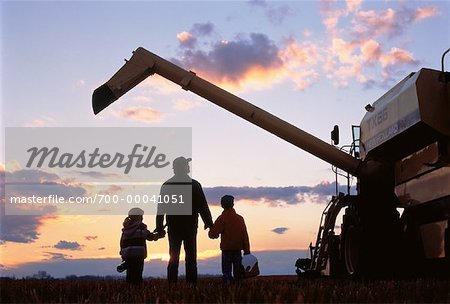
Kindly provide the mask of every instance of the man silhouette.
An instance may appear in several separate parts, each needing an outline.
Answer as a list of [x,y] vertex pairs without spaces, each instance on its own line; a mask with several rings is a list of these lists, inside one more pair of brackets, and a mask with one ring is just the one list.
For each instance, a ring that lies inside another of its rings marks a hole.
[[[174,176],[165,182],[161,188],[161,198],[168,197],[174,197],[180,200],[180,193],[186,193],[187,187],[192,197],[192,213],[185,215],[174,214],[167,209],[167,204],[159,204],[156,219],[156,228],[159,233],[163,233],[164,229],[164,215],[166,218],[166,224],[168,228],[169,251],[170,257],[167,269],[167,278],[170,284],[177,282],[178,278],[179,257],[182,243],[184,244],[185,256],[186,281],[190,283],[196,283],[197,279],[197,250],[196,241],[198,225],[198,216],[200,213],[205,229],[210,228],[213,224],[212,218],[201,184],[197,181],[190,178],[188,174],[190,171],[189,163],[192,158],[178,157],[173,162],[173,166]],[[190,198],[183,198],[184,201]]]

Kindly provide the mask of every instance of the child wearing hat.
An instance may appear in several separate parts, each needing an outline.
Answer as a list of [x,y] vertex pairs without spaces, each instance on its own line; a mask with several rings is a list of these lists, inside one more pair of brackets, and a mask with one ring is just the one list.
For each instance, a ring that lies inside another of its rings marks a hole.
[[143,217],[144,211],[139,208],[133,208],[129,210],[128,214],[123,223],[122,234],[120,242],[120,254],[124,262],[116,268],[118,272],[127,271],[126,276],[126,282],[133,284],[138,284],[142,282],[142,276],[144,264],[144,260],[147,256],[146,240],[150,241],[154,241],[158,240],[159,236],[158,234],[150,232],[147,227],[143,222]]
[[234,280],[238,280],[242,277],[241,268],[241,250],[243,250],[245,255],[250,253],[250,245],[246,225],[243,217],[236,213],[234,207],[234,197],[230,195],[226,195],[221,198],[221,205],[224,210],[210,229],[208,234],[210,238],[215,239],[221,236],[220,248],[222,251],[222,266],[223,280],[226,284]]

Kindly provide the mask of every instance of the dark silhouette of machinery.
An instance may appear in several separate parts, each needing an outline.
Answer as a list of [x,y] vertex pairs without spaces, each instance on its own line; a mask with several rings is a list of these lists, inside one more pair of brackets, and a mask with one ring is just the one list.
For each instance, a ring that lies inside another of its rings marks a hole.
[[[335,145],[331,145],[201,78],[191,71],[186,70],[140,47],[134,51],[132,56],[112,78],[94,91],[92,99],[93,111],[97,114],[146,78],[155,73],[206,99],[306,151],[344,171],[347,177],[353,176],[357,178],[356,194],[338,193],[333,197],[323,213],[315,245],[311,245],[311,259],[299,259],[296,264],[298,273],[383,277],[395,275],[440,274],[448,276],[450,268],[449,230],[450,188],[450,73],[444,71],[443,55],[442,60],[442,71],[423,68],[409,75],[372,104],[366,106],[366,113],[359,126],[354,126],[353,141],[348,152],[337,148],[339,128],[335,127],[331,135]],[[340,234],[335,234],[336,218],[345,207]],[[403,210],[401,217],[397,209]]]

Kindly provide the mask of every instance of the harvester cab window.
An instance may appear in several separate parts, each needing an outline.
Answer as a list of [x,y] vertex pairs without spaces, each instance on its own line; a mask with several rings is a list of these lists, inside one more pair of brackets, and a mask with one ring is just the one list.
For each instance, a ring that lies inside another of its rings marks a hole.
[[359,158],[360,152],[359,146],[360,142],[360,126],[353,125],[352,128],[352,135],[353,139],[351,153],[353,155],[357,158]]

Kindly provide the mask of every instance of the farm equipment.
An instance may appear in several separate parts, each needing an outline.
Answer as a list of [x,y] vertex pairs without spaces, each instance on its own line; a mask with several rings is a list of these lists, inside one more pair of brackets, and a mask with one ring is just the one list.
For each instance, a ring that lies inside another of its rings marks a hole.
[[[450,198],[450,73],[442,71],[423,68],[417,72],[409,75],[372,104],[365,107],[367,111],[355,133],[349,153],[325,142],[273,115],[201,78],[191,71],[186,70],[140,47],[134,51],[132,56],[112,78],[94,91],[92,98],[93,111],[97,114],[149,76],[156,73],[165,78],[283,139],[346,172],[348,177],[353,176],[357,178],[357,194],[340,193],[333,197],[323,214],[315,246],[311,246],[311,259],[297,260],[298,273],[362,276],[370,277],[415,274],[450,274],[450,257],[449,222]],[[340,235],[335,234],[336,218],[345,207]],[[332,131],[333,141],[338,142],[338,127]],[[397,209],[403,209],[401,217]]]

